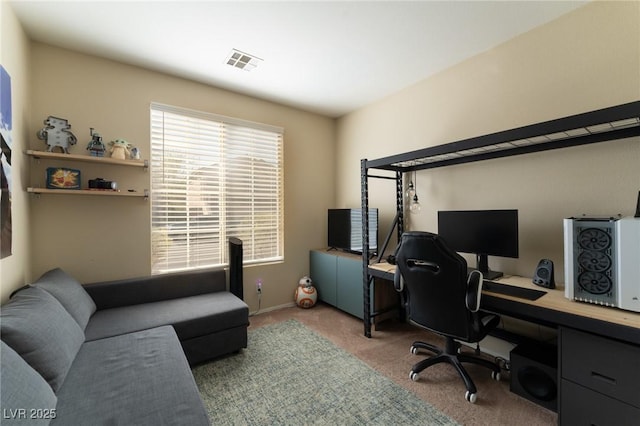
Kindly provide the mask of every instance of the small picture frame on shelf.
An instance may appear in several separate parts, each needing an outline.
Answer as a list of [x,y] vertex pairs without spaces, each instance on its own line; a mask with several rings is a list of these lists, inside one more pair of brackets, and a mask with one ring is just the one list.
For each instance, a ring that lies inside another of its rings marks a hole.
[[81,174],[80,170],[67,168],[55,167],[49,167],[46,171],[46,188],[51,189],[60,189],[77,190],[81,189]]

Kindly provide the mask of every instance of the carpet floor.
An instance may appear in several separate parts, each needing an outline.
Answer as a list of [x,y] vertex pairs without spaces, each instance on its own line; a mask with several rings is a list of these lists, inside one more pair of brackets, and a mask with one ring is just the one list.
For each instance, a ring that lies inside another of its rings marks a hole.
[[194,368],[193,372],[212,424],[249,425],[301,425],[305,424],[324,425],[456,425],[457,423],[406,389],[398,385],[357,358],[295,319],[250,329],[248,348],[240,353]]
[[[390,320],[374,326],[371,339],[363,335],[363,324],[361,320],[325,304],[321,303],[311,309],[287,308],[261,313],[250,318],[250,331],[269,325],[295,319],[356,357],[381,374],[418,397],[460,424],[471,425],[513,425],[544,426],[557,424],[557,414],[509,391],[509,372],[502,373],[502,381],[492,380],[488,370],[471,364],[466,367],[478,389],[478,398],[475,404],[468,403],[464,397],[466,390],[462,381],[451,366],[443,364],[433,366],[421,374],[417,382],[411,381],[408,376],[411,366],[420,358],[410,353],[409,349],[414,340],[422,340],[441,346],[445,341],[438,336],[411,325]],[[310,392],[310,389],[296,389],[292,397],[301,392]],[[246,351],[252,351],[250,346]]]

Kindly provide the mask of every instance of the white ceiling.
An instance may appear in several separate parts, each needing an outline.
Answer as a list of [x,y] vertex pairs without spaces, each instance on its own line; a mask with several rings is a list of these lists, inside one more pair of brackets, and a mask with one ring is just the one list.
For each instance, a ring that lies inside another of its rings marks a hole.
[[[378,100],[584,5],[587,1],[376,1],[372,2],[352,1],[257,1],[38,1],[18,0],[11,3],[27,34],[34,40],[171,74],[333,117],[337,117]],[[263,59],[258,68],[249,72],[226,65],[225,59],[234,48]]]

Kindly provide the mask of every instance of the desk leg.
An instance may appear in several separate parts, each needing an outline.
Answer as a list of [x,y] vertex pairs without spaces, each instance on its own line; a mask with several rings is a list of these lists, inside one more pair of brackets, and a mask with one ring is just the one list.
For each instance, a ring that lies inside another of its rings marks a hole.
[[396,318],[402,322],[404,319],[403,310],[400,296],[402,295],[396,291],[391,281],[380,278],[374,278],[373,289],[374,308],[373,321],[376,331],[379,324],[387,320]]
[[373,281],[373,277],[367,276],[364,281],[363,291],[364,309],[363,321],[364,325],[364,336],[370,338],[371,336],[371,324],[372,320],[371,309],[371,285]]

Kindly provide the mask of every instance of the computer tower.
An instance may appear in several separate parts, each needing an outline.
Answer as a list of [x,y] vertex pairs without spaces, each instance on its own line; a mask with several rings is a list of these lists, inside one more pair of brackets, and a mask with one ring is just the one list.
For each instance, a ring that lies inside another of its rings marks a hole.
[[240,299],[243,299],[243,244],[241,240],[235,237],[229,237],[229,291]]
[[629,217],[623,218],[588,218],[569,218],[564,220],[565,256],[565,296],[573,300],[640,312],[640,239],[640,218]]
[[510,391],[515,393],[533,402],[550,410],[557,412],[558,379],[557,374],[557,346],[540,343],[526,343],[519,345],[510,352]]

